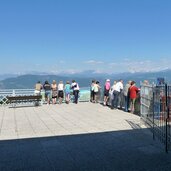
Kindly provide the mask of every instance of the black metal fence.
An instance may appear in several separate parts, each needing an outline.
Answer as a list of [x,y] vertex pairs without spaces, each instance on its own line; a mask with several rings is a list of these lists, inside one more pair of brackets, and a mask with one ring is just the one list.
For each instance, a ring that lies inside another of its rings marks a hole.
[[153,138],[157,137],[165,146],[165,149],[167,153],[170,148],[171,150],[171,86],[170,86],[166,84],[164,85],[157,86],[151,85],[142,85],[141,88],[141,116],[142,120],[146,123],[146,125],[150,127],[153,133]]

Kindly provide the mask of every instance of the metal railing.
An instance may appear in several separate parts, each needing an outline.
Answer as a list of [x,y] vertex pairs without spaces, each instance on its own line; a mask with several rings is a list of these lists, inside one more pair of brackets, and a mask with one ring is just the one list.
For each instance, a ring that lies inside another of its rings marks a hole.
[[170,132],[171,134],[171,115],[170,111],[171,107],[171,86],[170,86],[166,84],[164,85],[157,86],[155,85],[141,85],[141,118],[149,128],[151,128],[153,134],[153,138],[157,137],[165,146],[165,149],[167,153],[170,148],[171,142]]
[[[23,95],[21,96],[26,95],[34,95],[35,93],[34,94],[34,89],[1,89],[0,92],[0,106],[4,105],[8,105],[8,101],[7,96],[18,96]],[[80,87],[79,100],[81,102],[85,102],[90,101],[90,92],[88,87],[82,87],[81,89]],[[45,93],[42,89],[41,93],[42,97],[42,103],[45,103]],[[72,95],[71,98],[72,99],[73,99]]]
[[8,103],[7,95],[8,96],[12,96],[27,95],[33,95],[34,93],[34,89],[1,89],[0,92],[0,105],[7,105]]

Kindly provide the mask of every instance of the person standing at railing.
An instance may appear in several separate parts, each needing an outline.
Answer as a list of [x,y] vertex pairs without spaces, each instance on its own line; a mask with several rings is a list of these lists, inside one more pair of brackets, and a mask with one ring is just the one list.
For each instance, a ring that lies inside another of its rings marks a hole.
[[45,98],[47,102],[47,104],[50,104],[51,90],[51,86],[48,81],[45,81],[44,85],[43,86],[45,93]]
[[63,81],[60,81],[58,85],[58,98],[59,104],[63,104],[62,103],[64,96],[64,86]]
[[137,87],[136,86],[135,84],[137,83],[134,81],[132,81],[131,84],[130,88],[129,86],[130,100],[130,109],[131,113],[134,113],[135,109],[135,101],[137,97],[137,93],[141,90]]
[[129,88],[131,85],[131,81],[128,81],[124,88],[123,93],[124,93],[125,103],[125,112],[128,112],[129,106],[130,101],[129,103],[130,100],[130,97]]
[[95,94],[94,89],[95,87],[94,86],[96,81],[94,80],[93,79],[90,87],[90,100],[93,104],[95,101]]
[[98,81],[96,82],[98,86],[97,101],[99,103],[101,99],[101,89],[100,82]]
[[110,89],[109,94],[109,100],[111,108],[114,106],[114,94],[113,93],[115,89],[117,81],[115,80],[113,83],[113,84]]
[[41,95],[42,85],[39,80],[35,85],[35,92],[34,90],[35,95],[40,95],[40,93]]
[[114,98],[112,104],[111,109],[117,109],[118,107],[118,99],[120,94],[123,89],[123,80],[119,80],[116,84],[115,87],[115,91],[114,89],[113,94]]
[[110,83],[110,79],[107,79],[104,87],[104,104],[103,102],[104,106],[108,105],[108,103],[107,105],[109,97]]
[[56,104],[56,100],[58,95],[57,84],[55,80],[54,79],[51,85],[52,91],[52,103],[55,104]]
[[99,84],[99,81],[96,81],[94,85],[94,94],[95,98],[94,96],[94,102],[97,103],[99,102],[100,94],[100,90],[101,88]]
[[74,103],[77,104],[78,102],[79,88],[79,87],[78,83],[74,80],[73,79],[71,86],[71,87],[73,90],[74,99]]
[[65,98],[66,104],[69,104],[70,100],[70,98],[71,86],[69,81],[67,81],[64,89],[65,93]]

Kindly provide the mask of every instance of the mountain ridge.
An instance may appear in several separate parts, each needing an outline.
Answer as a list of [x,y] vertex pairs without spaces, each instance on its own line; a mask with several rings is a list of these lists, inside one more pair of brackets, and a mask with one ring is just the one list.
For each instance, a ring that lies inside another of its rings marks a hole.
[[42,85],[46,79],[47,80],[51,83],[54,79],[58,82],[62,80],[64,83],[69,80],[70,82],[74,79],[79,83],[80,87],[86,87],[90,85],[92,79],[96,79],[103,85],[105,81],[105,79],[111,79],[111,81],[117,80],[119,79],[123,79],[124,81],[125,82],[129,80],[135,80],[139,85],[140,81],[144,81],[142,80],[148,80],[155,83],[158,77],[163,77],[169,84],[171,81],[171,70],[166,70],[155,72],[140,72],[132,73],[128,72],[122,73],[110,73],[112,74],[104,73],[96,73],[96,72],[92,70],[88,70],[83,72],[72,74],[64,74],[60,75],[50,74],[30,74],[16,76],[16,75],[10,78],[6,78],[6,79],[0,81],[0,88],[3,89],[14,89],[18,88],[19,89],[30,88],[34,88],[34,86],[37,81],[41,81]]

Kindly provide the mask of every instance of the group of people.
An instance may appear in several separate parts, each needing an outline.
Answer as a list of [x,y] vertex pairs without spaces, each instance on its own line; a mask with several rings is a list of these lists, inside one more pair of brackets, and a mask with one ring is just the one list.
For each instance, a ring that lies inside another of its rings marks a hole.
[[[104,91],[103,98],[103,105],[106,106],[110,106],[112,110],[113,109],[117,109],[119,107],[121,110],[123,107],[126,112],[129,111],[132,113],[134,113],[135,109],[135,103],[137,96],[137,95],[140,90],[136,85],[135,81],[128,81],[126,85],[124,87],[123,81],[122,79],[117,81],[114,81],[112,86],[110,79],[107,79],[105,83],[103,93]],[[101,95],[102,88],[101,87],[99,84],[99,81],[92,80],[92,82],[90,88],[91,96],[90,101],[94,103],[98,103],[100,99]]]
[[[93,103],[99,103],[101,100],[102,91],[104,92],[103,97],[103,105],[106,106],[110,106],[112,110],[113,109],[117,109],[118,108],[123,109],[123,107],[126,112],[131,111],[129,112],[134,113],[135,109],[135,103],[137,96],[137,95],[140,90],[136,85],[135,81],[128,81],[125,86],[122,79],[117,81],[114,81],[112,86],[110,79],[107,79],[104,86],[104,90],[101,89],[103,89],[100,85],[99,81],[93,80],[92,80],[90,88],[90,101]],[[45,98],[47,102],[47,104],[50,104],[52,98],[52,104],[56,104],[57,100],[60,105],[63,101],[64,97],[65,97],[65,101],[68,105],[70,101],[70,96],[73,92],[74,99],[74,103],[78,104],[79,89],[79,85],[74,79],[71,84],[68,80],[64,85],[63,81],[59,81],[58,85],[54,79],[51,84],[47,81],[45,81],[43,85],[38,81],[35,86],[35,94],[40,94],[43,89],[45,93]]]
[[136,85],[136,82],[134,81],[128,81],[126,85],[124,87],[123,82],[123,80],[114,81],[113,85],[111,87],[110,82],[110,80],[108,79],[105,84],[104,91],[104,105],[107,105],[108,102],[110,102],[111,109],[117,109],[119,105],[119,107],[121,110],[124,105],[124,109],[126,112],[129,111],[132,113],[134,113],[135,109],[135,103],[137,96],[137,95],[140,90]]
[[52,104],[56,104],[58,99],[58,103],[61,104],[63,102],[64,96],[65,94],[65,101],[68,105],[70,101],[70,97],[71,93],[73,94],[74,98],[74,103],[78,104],[79,87],[78,83],[77,83],[74,79],[70,85],[70,82],[68,81],[67,80],[65,85],[62,80],[57,84],[58,83],[54,80],[53,80],[51,85],[48,81],[45,81],[43,85],[42,85],[40,81],[37,82],[35,86],[35,94],[37,95],[41,94],[42,89],[45,93],[45,98],[47,102],[47,104],[50,104],[52,98]]
[[90,101],[93,103],[98,103],[100,99],[101,91],[101,86],[99,85],[99,81],[93,80],[92,81],[90,88]]

